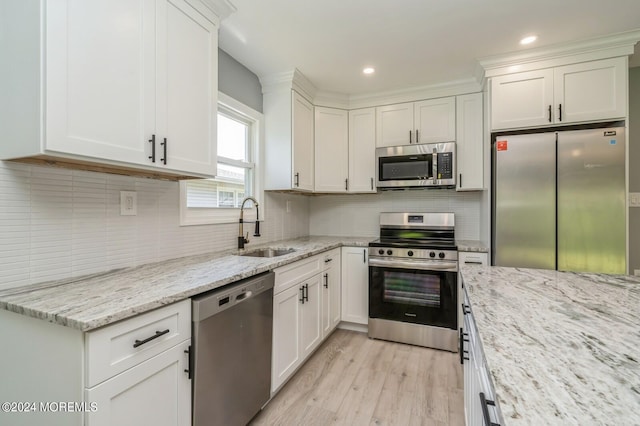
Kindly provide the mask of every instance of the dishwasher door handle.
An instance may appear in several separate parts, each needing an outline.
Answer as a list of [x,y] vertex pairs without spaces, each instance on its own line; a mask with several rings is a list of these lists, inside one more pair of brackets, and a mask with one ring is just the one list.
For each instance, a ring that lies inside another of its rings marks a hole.
[[235,302],[240,302],[247,299],[251,297],[253,293],[250,291],[246,291],[236,296],[235,300],[237,301]]

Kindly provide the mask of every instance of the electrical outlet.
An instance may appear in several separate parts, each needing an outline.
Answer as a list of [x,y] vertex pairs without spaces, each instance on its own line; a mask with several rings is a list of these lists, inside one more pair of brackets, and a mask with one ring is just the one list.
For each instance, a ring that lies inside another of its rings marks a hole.
[[629,206],[632,207],[640,207],[640,193],[629,193]]
[[133,216],[137,215],[137,195],[135,191],[120,191],[120,208],[121,206],[120,212],[121,216],[126,216],[130,215]]

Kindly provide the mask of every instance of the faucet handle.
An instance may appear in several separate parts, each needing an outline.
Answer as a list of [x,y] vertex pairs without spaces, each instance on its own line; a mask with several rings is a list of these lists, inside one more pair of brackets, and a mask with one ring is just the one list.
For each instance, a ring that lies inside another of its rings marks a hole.
[[248,238],[249,232],[247,232],[246,235],[245,239],[245,243],[249,243],[250,241]]

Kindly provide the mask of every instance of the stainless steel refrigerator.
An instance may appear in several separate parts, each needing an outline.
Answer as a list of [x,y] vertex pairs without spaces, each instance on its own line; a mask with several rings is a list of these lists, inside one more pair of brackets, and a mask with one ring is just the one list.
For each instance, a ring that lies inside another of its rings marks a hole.
[[493,145],[493,214],[492,265],[503,266],[555,269],[566,271],[626,274],[626,201],[625,178],[625,127],[610,127],[542,133],[496,135]]

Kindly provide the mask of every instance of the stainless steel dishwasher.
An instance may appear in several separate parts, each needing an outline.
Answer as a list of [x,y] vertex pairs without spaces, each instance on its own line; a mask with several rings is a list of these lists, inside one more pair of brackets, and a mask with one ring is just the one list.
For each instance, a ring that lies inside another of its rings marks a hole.
[[268,272],[192,298],[193,344],[193,426],[222,425],[226,426],[245,425],[258,413],[270,397],[274,272]]

